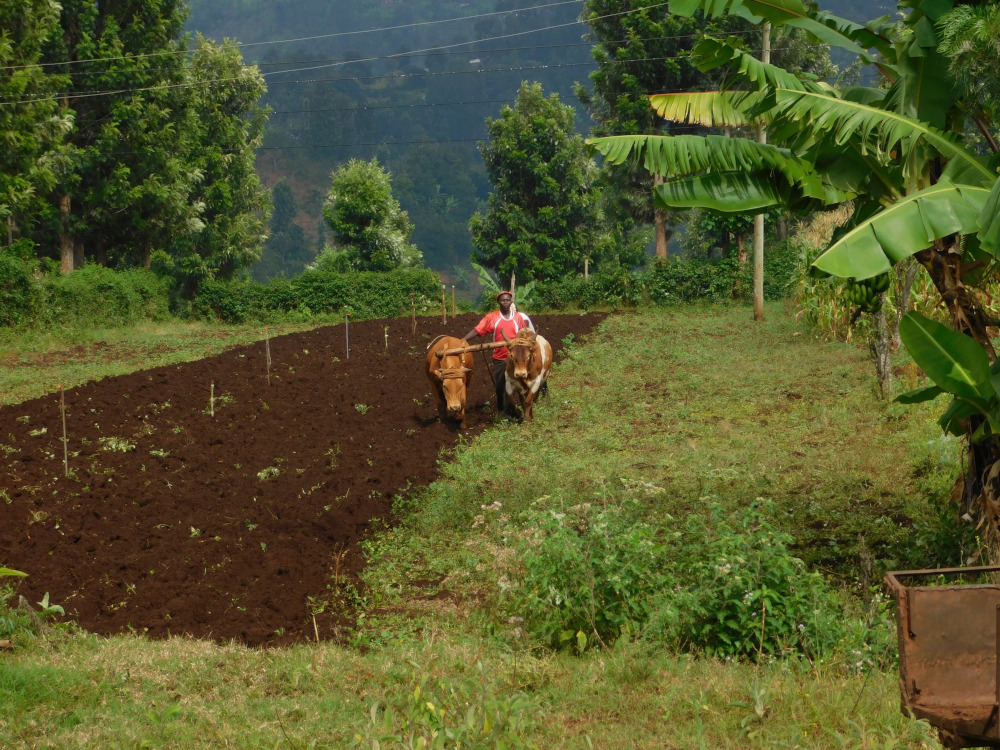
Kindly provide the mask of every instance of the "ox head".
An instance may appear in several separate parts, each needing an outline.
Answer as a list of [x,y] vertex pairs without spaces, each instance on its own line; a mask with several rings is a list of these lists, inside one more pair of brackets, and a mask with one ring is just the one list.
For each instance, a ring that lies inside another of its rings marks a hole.
[[529,369],[537,351],[536,335],[529,329],[520,329],[513,341],[501,333],[508,348],[508,373],[512,369],[514,377],[523,380],[529,379]]
[[441,388],[449,414],[453,416],[461,416],[464,412],[466,401],[466,388],[467,374],[472,371],[464,366],[456,368],[438,370],[441,381]]

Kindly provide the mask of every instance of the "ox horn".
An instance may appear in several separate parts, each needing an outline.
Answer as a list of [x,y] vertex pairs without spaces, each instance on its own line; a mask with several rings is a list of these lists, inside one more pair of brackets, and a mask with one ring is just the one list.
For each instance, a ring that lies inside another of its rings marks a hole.
[[505,343],[509,346],[510,346],[512,342],[511,341],[506,335],[502,329],[500,332],[503,339]]

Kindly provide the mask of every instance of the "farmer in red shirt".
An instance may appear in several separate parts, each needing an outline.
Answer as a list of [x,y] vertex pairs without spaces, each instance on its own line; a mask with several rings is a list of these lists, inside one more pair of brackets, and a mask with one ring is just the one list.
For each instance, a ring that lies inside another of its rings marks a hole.
[[[492,334],[492,340],[496,342],[514,338],[519,330],[526,327],[534,331],[534,326],[529,317],[517,311],[513,304],[513,294],[508,291],[502,291],[497,294],[499,310],[490,313],[483,318],[476,327],[471,330],[462,338],[465,342],[476,336],[486,336]],[[498,414],[504,410],[505,377],[506,362],[508,358],[508,350],[505,346],[494,349],[493,358],[493,378],[495,382]]]

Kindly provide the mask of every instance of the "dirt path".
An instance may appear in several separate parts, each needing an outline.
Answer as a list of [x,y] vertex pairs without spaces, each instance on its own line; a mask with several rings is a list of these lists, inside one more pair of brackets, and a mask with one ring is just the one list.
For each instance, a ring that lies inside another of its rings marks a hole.
[[[458,430],[439,421],[424,369],[425,346],[438,333],[464,334],[480,319],[469,314],[443,324],[422,319],[416,336],[405,319],[351,323],[349,360],[343,324],[270,339],[271,381],[268,385],[264,341],[210,358],[88,383],[65,393],[70,478],[65,478],[59,397],[53,395],[0,409],[0,564],[30,573],[17,590],[34,603],[46,592],[87,630],[107,634],[133,629],[157,637],[182,633],[255,645],[284,644],[313,638],[310,597],[327,597],[331,580],[353,581],[363,563],[358,544],[375,520],[390,518],[392,496],[435,480],[440,452],[456,444]],[[555,389],[562,338],[587,334],[604,316],[536,316],[536,325],[556,349]],[[492,387],[477,354],[466,435],[475,435],[492,423]],[[332,638],[350,618],[344,610],[317,615],[320,638]],[[214,417],[209,405],[214,383]]]

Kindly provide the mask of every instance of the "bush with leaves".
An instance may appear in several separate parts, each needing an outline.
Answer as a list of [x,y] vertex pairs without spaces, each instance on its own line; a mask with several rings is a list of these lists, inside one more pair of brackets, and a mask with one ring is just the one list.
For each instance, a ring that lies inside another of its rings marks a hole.
[[293,279],[276,278],[266,285],[249,280],[236,282],[206,281],[200,286],[193,308],[196,316],[226,323],[265,322],[278,320],[291,316],[303,316],[341,314],[346,307],[357,318],[392,317],[411,310],[410,293],[414,295],[418,311],[424,311],[440,305],[440,280],[435,272],[422,268],[401,268],[385,273],[310,270]]
[[0,252],[0,326],[13,326],[30,323],[39,313],[43,305],[43,290],[40,284],[33,279],[34,263],[34,244],[26,240],[20,240],[11,246]]
[[97,264],[88,264],[67,275],[53,274],[45,278],[46,305],[45,316],[51,324],[74,326],[123,326],[146,320],[163,320],[169,316],[169,297],[171,284],[167,279],[149,270],[138,268],[117,271]]
[[634,500],[605,505],[585,503],[553,510],[550,497],[543,497],[522,518],[523,527],[532,530],[519,541],[518,557],[523,561],[523,574],[518,584],[509,590],[511,609],[526,620],[526,626],[538,639],[554,648],[572,646],[580,651],[599,644],[611,644],[624,630],[641,627],[649,616],[655,597],[661,590],[673,588],[674,581],[654,527],[640,520],[643,508]]
[[758,499],[739,515],[728,518],[720,505],[712,504],[708,518],[692,517],[680,537],[676,562],[682,587],[664,594],[648,636],[672,640],[686,648],[718,656],[739,657],[780,654],[798,649],[812,655],[825,654],[836,645],[843,633],[841,604],[818,571],[808,571],[804,563],[790,552],[791,537],[774,529],[769,520],[774,514],[773,504]]
[[665,261],[657,262],[645,276],[645,285],[647,293],[654,304],[661,306],[698,301],[723,302],[732,299],[735,279],[738,272],[738,265],[735,259],[729,258],[713,262],[669,258]]

